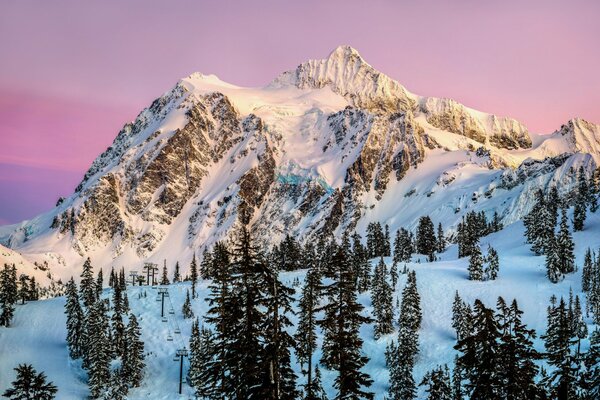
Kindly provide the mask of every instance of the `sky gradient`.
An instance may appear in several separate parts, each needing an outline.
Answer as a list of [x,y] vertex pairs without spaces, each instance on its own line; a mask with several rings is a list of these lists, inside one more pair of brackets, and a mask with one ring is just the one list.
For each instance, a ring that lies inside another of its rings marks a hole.
[[595,0],[545,1],[368,1],[180,1],[51,1],[7,0],[0,3],[0,123],[0,225],[28,219],[52,207],[60,195],[69,196],[95,157],[109,146],[121,127],[154,99],[174,85],[177,80],[195,71],[217,74],[222,80],[245,86],[263,86],[280,73],[312,58],[323,58],[340,43],[354,46],[371,65],[392,77],[416,94],[451,98],[476,109],[519,119],[533,132],[550,133],[573,116],[600,124],[600,2]]

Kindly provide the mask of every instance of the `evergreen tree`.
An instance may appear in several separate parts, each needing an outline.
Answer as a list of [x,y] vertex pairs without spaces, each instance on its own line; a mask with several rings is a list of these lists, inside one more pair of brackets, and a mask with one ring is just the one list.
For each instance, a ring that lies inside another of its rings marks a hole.
[[389,394],[391,400],[410,400],[415,398],[416,394],[416,385],[413,375],[413,370],[416,360],[416,356],[418,352],[418,331],[420,327],[422,316],[420,308],[420,298],[416,284],[416,274],[412,270],[408,275],[407,283],[402,294],[402,301],[400,311],[398,345],[391,345],[386,356],[386,361],[390,374],[390,385]]
[[554,237],[551,236],[549,245],[546,254],[545,264],[546,268],[546,273],[548,278],[552,283],[556,283],[562,279],[563,275],[561,268],[560,260],[558,252],[559,252],[557,241]]
[[129,322],[126,329],[126,337],[127,349],[125,353],[123,361],[122,376],[131,386],[136,387],[140,386],[143,376],[143,371],[145,367],[144,358],[144,343],[140,340],[141,330],[136,318],[134,314],[129,314]]
[[118,283],[118,279],[115,273],[114,267],[111,267],[111,271],[109,277],[109,281],[108,283],[110,288],[114,288],[117,283]]
[[209,296],[206,300],[209,307],[204,320],[215,328],[212,337],[211,350],[214,354],[214,360],[205,367],[203,375],[199,378],[207,385],[211,385],[222,397],[234,399],[236,394],[237,380],[241,374],[238,361],[241,356],[233,346],[239,340],[238,333],[242,316],[241,299],[237,297],[235,287],[239,282],[233,264],[231,263],[229,250],[223,243],[219,242],[214,245],[211,261],[211,268],[214,272],[213,278],[209,287]]
[[194,300],[197,296],[196,291],[196,286],[198,278],[197,264],[196,260],[195,253],[194,253],[192,261],[190,265],[190,275],[191,281],[192,297]]
[[396,232],[396,236],[394,242],[394,254],[393,259],[394,263],[410,262],[412,255],[414,252],[413,241],[411,235],[409,231],[403,228],[401,228]]
[[492,221],[490,224],[490,233],[498,232],[503,229],[503,225],[500,219],[499,215],[497,211],[494,211]]
[[262,370],[259,361],[263,355],[263,349],[260,341],[262,334],[262,324],[266,317],[264,309],[265,291],[264,279],[266,274],[266,267],[263,254],[255,243],[247,226],[249,218],[245,214],[241,214],[239,226],[235,233],[235,237],[231,249],[232,268],[236,271],[234,286],[234,294],[239,300],[239,308],[240,316],[237,324],[229,327],[238,330],[230,345],[231,355],[236,358],[235,362],[238,370],[234,373],[237,380],[236,397],[240,399],[255,399],[262,398],[261,388],[257,383],[261,381]]
[[499,259],[497,251],[492,247],[488,245],[488,253],[486,257],[487,267],[484,274],[486,280],[496,280],[499,270]]
[[169,279],[168,278],[168,273],[166,264],[166,260],[165,263],[165,265],[163,265],[162,276],[160,281],[160,285],[169,285],[170,283]]
[[381,224],[379,222],[375,223],[369,223],[367,227],[367,247],[368,257],[371,258],[385,256],[386,252],[386,238]]
[[337,399],[358,399],[363,398],[372,399],[373,394],[362,388],[371,386],[372,381],[366,373],[360,371],[367,362],[369,358],[361,354],[361,350],[363,342],[359,334],[360,325],[372,321],[368,317],[361,315],[363,307],[357,300],[349,258],[350,245],[347,236],[344,237],[341,245],[336,245],[325,275],[332,282],[324,286],[322,290],[328,300],[327,304],[322,307],[324,318],[318,321],[324,332],[323,354],[321,360],[322,364],[339,372],[333,384],[338,392]]
[[29,278],[26,274],[22,274],[19,276],[18,291],[18,296],[21,300],[21,304],[25,304],[25,300],[30,300],[30,289]]
[[555,368],[548,377],[545,383],[549,386],[553,398],[560,400],[572,399],[576,398],[575,384],[576,378],[576,370],[574,357],[571,351],[571,347],[575,342],[572,337],[571,323],[569,319],[568,312],[564,299],[561,298],[557,307],[552,303],[548,310],[548,326],[546,335],[542,336],[545,342],[547,362]]
[[197,398],[215,400],[225,398],[212,383],[214,382],[208,374],[210,367],[215,361],[215,356],[213,343],[214,339],[213,333],[208,329],[202,328],[200,331],[198,319],[192,324],[192,334],[190,340],[190,367],[188,373],[191,385],[195,390],[195,394]]
[[463,400],[464,396],[463,397],[462,382],[463,376],[459,361],[458,360],[458,356],[455,356],[453,372],[452,381],[452,400]]
[[189,290],[186,290],[186,299],[182,307],[182,313],[184,318],[187,319],[195,317],[192,309],[189,292]]
[[20,364],[15,370],[17,373],[16,380],[11,383],[11,387],[4,392],[2,396],[12,400],[50,400],[54,399],[58,389],[52,382],[46,382],[46,375],[42,372],[38,373],[30,364]]
[[296,344],[292,336],[288,333],[288,329],[292,324],[288,316],[293,313],[292,306],[294,290],[286,286],[280,281],[278,272],[286,265],[290,265],[287,257],[282,252],[274,259],[274,265],[266,265],[266,286],[264,305],[267,311],[263,326],[264,343],[263,356],[261,361],[262,367],[262,387],[263,399],[297,400],[299,393],[296,388],[296,376],[291,367],[291,357],[290,348],[294,348]]
[[180,271],[179,262],[177,261],[175,266],[173,278],[173,283],[176,283],[181,282],[181,278]]
[[35,277],[32,276],[29,281],[30,282],[29,289],[29,300],[31,301],[35,301],[39,299],[39,287],[36,283]]
[[416,242],[417,252],[420,254],[427,255],[430,262],[434,260],[434,254],[436,250],[437,246],[434,227],[432,222],[429,216],[422,216],[419,220],[416,237]]
[[391,256],[391,241],[389,229],[389,227],[386,223],[385,228],[383,248],[383,254],[386,258]]
[[319,367],[315,367],[315,377],[312,386],[313,387],[312,392],[312,396],[311,398],[307,392],[303,400],[329,400],[322,386],[321,375]]
[[97,276],[96,285],[95,284],[96,292],[96,299],[99,299],[102,293],[103,285],[103,274],[102,269],[99,269]]
[[542,191],[538,190],[536,193],[536,201],[530,213],[524,217],[523,221],[526,228],[525,234],[528,243],[532,244],[532,251],[537,255],[541,255],[546,253],[552,237],[554,237],[554,232],[556,224],[557,208],[560,202],[551,197],[558,195],[554,187],[551,191],[550,200],[547,200]]
[[317,396],[312,374],[313,369],[312,360],[313,355],[317,348],[316,321],[316,310],[319,302],[318,289],[320,280],[317,272],[314,267],[307,272],[299,303],[299,318],[295,337],[296,345],[296,354],[297,358],[300,363],[302,371],[307,377],[307,381],[304,389],[305,395],[304,400],[315,400]]
[[420,386],[426,386],[426,392],[428,395],[427,400],[452,400],[452,386],[449,371],[447,366],[443,367],[440,366],[427,373],[420,384]]
[[560,271],[564,274],[570,273],[575,271],[574,257],[574,244],[568,225],[568,221],[565,209],[562,209],[562,215],[558,234],[556,240],[556,244],[558,263],[560,267]]
[[355,232],[352,236],[352,261],[353,269],[357,279],[357,287],[360,293],[367,291],[370,286],[371,275],[371,266],[366,248],[362,244],[360,235]]
[[69,354],[72,359],[76,359],[82,356],[84,337],[83,339],[84,319],[84,315],[80,304],[76,285],[72,277],[66,285],[66,295],[65,312],[67,316],[66,326],[67,328],[67,338],[66,338],[69,350]]
[[393,318],[392,289],[387,280],[386,266],[382,256],[376,267],[373,282],[373,288],[371,292],[372,299],[373,313],[375,317],[375,324],[374,333],[375,339],[393,332]]
[[526,325],[521,322],[522,313],[515,299],[508,307],[503,299],[499,297],[497,318],[501,335],[499,343],[499,357],[498,376],[502,383],[502,398],[511,399],[521,399],[525,400],[538,398],[539,391],[535,381],[538,370],[535,361],[541,358],[540,354],[533,348],[533,341],[536,331],[527,329]]
[[438,224],[437,237],[437,247],[436,251],[439,253],[443,253],[446,249],[446,244],[447,246],[446,240],[443,229],[441,223]]
[[456,291],[452,309],[452,327],[456,330],[457,340],[460,340],[470,335],[472,330],[472,321],[471,310],[468,304],[465,303],[460,297],[458,291]]
[[110,357],[110,344],[108,338],[108,320],[106,314],[105,301],[99,301],[92,304],[89,310],[86,319],[86,337],[84,349],[84,366],[88,371],[89,379],[88,383],[92,397],[99,397],[104,389],[110,383],[110,373],[109,369]]
[[591,289],[594,269],[594,261],[592,257],[592,253],[589,246],[585,253],[583,266],[582,271],[582,291],[587,292]]
[[212,263],[211,254],[207,248],[205,247],[203,251],[201,264],[200,265],[200,277],[203,279],[210,279],[212,276]]
[[573,227],[574,231],[579,231],[583,230],[586,217],[587,205],[589,201],[590,196],[587,179],[585,173],[583,166],[580,166],[578,173],[578,187],[576,196],[575,200],[573,220]]
[[96,284],[94,280],[91,262],[89,256],[84,263],[80,283],[80,297],[84,307],[87,309],[91,307],[96,301]]
[[582,385],[583,393],[582,399],[589,400],[600,398],[600,331],[596,330],[590,335],[590,346],[584,358],[585,371],[583,375],[583,381]]
[[470,255],[468,268],[469,276],[469,280],[479,280],[477,281],[483,280],[483,257],[480,250],[479,246],[475,246],[472,250]]
[[16,302],[18,297],[18,293],[16,277],[16,269],[14,265],[12,266],[5,264],[3,269],[0,273],[0,301],[1,305],[0,322],[0,326],[9,327],[14,315],[14,305]]
[[500,335],[498,324],[495,319],[493,310],[486,308],[480,300],[476,300],[474,306],[473,324],[475,329],[472,334],[458,341],[455,347],[461,354],[458,359],[458,364],[463,372],[467,382],[465,386],[466,394],[471,400],[492,400],[501,399],[502,382],[497,371],[500,360],[499,346],[498,342]]

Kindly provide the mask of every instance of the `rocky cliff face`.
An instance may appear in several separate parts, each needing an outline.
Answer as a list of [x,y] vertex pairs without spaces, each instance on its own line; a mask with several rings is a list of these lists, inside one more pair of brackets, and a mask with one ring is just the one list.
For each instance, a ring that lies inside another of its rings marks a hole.
[[[184,79],[139,114],[135,121],[124,126],[110,147],[95,160],[75,192],[50,212],[0,234],[1,242],[24,251],[64,255],[64,263],[78,263],[87,254],[112,260],[115,265],[167,258],[187,259],[202,248],[227,237],[243,207],[258,238],[267,243],[288,233],[307,241],[353,229],[362,230],[368,221],[387,221],[393,229],[412,226],[420,215],[428,214],[451,229],[467,211],[500,212],[507,223],[519,219],[530,208],[533,188],[556,184],[568,192],[575,179],[573,167],[581,164],[591,173],[600,150],[598,126],[579,120],[570,121],[541,145],[534,149],[527,129],[517,121],[472,110],[452,100],[420,97],[410,93],[402,85],[374,69],[351,47],[339,47],[325,60],[311,60],[280,76],[264,89],[246,89],[227,84],[215,77],[196,74]],[[538,147],[566,149],[568,154],[536,159]],[[507,167],[522,164],[515,170]]]

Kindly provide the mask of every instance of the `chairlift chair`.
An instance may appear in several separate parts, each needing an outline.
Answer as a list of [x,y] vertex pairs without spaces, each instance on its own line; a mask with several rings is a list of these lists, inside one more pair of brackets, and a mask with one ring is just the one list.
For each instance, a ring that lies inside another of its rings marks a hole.
[[179,328],[176,328],[174,331],[175,334],[181,334],[181,332]]

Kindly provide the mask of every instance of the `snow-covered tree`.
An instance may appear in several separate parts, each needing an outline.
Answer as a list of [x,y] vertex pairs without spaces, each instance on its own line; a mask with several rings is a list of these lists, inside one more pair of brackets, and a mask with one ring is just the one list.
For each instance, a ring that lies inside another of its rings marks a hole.
[[189,292],[189,290],[186,290],[186,298],[184,303],[182,307],[182,313],[184,318],[187,319],[195,317],[192,309]]
[[143,371],[145,367],[144,344],[140,339],[141,333],[141,329],[134,314],[129,314],[129,321],[126,330],[126,341],[127,345],[123,360],[122,373],[123,378],[132,386],[137,388],[141,384],[143,376]]
[[76,359],[82,356],[84,337],[83,339],[84,327],[84,315],[80,303],[76,285],[72,277],[66,285],[66,295],[65,312],[67,316],[66,326],[67,330],[67,343],[69,350],[69,354],[71,358]]
[[38,373],[30,364],[20,364],[15,370],[17,373],[15,381],[11,382],[11,387],[4,392],[2,396],[12,400],[50,400],[54,399],[58,389],[52,382],[46,382],[47,378],[43,372]]

